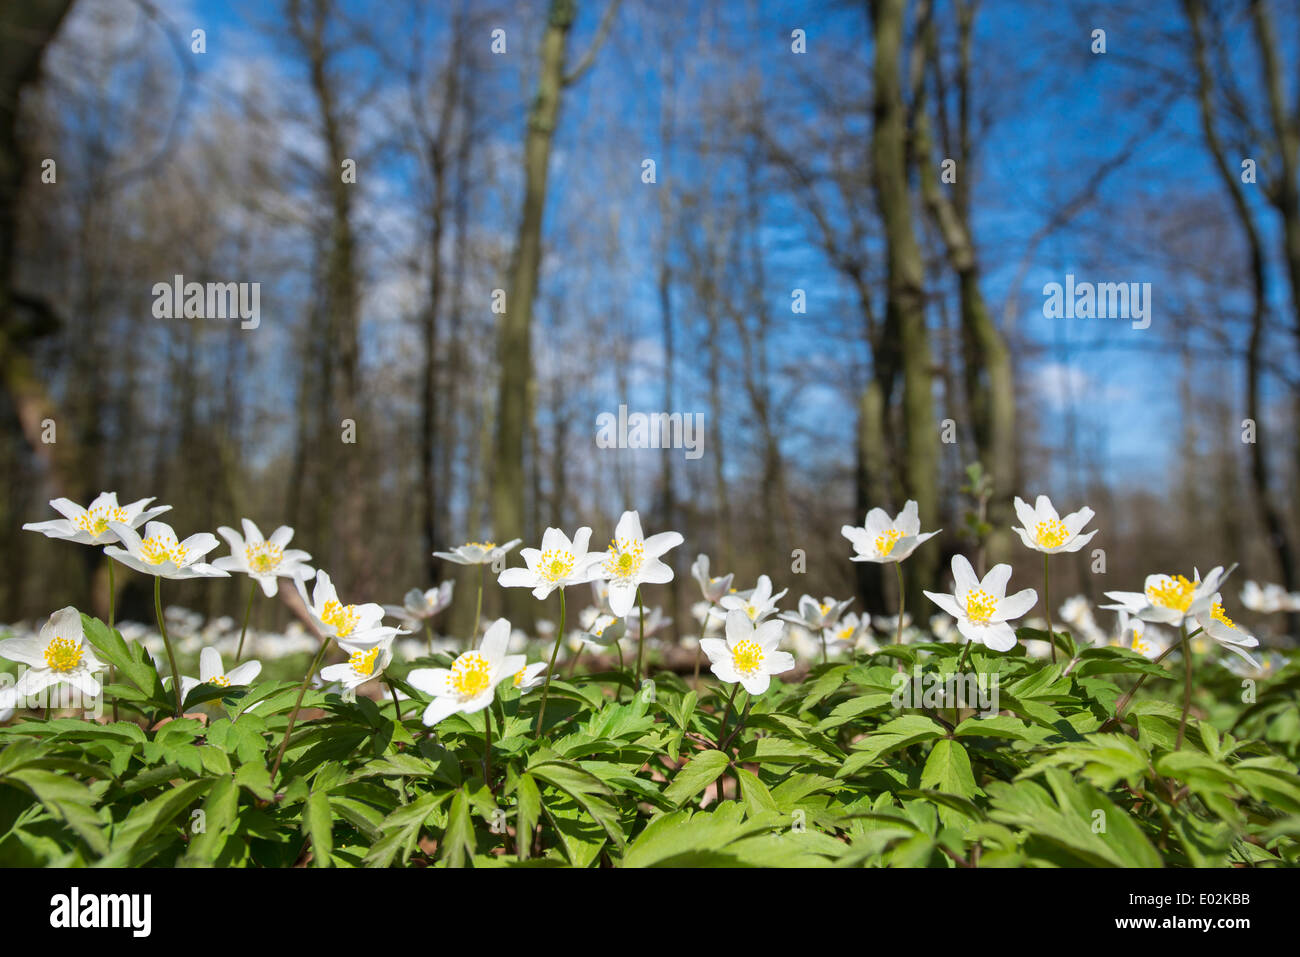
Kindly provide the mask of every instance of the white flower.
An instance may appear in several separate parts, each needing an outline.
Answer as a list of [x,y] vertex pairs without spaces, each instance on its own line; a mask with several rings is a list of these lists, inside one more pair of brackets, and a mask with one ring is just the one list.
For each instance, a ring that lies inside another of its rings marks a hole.
[[1113,609],[1122,609],[1147,621],[1162,623],[1178,628],[1188,616],[1195,617],[1208,610],[1221,583],[1227,576],[1219,565],[1207,574],[1203,582],[1195,569],[1192,581],[1181,575],[1152,574],[1146,578],[1143,593],[1119,592],[1105,592],[1106,596],[1115,600],[1118,604],[1101,607]]
[[601,648],[610,647],[623,639],[627,631],[627,619],[604,614],[593,608],[586,610],[581,617],[582,627],[577,636],[582,643]]
[[517,538],[501,545],[491,542],[472,542],[456,547],[450,552],[433,552],[434,556],[457,564],[470,565],[493,564],[520,543],[521,539]]
[[1035,589],[1026,589],[1006,597],[1006,588],[1012,572],[1011,565],[997,564],[979,581],[965,556],[954,555],[951,564],[954,581],[953,594],[923,592],[927,597],[956,620],[958,629],[967,639],[997,651],[1009,651],[1017,642],[1015,631],[1007,622],[1025,615],[1037,601]]
[[1091,508],[1085,507],[1068,515],[1062,521],[1048,496],[1039,494],[1033,508],[1017,496],[1014,501],[1014,507],[1023,527],[1013,527],[1027,547],[1048,554],[1063,552],[1078,552],[1096,533],[1096,529],[1082,536],[1081,530],[1095,514]]
[[526,665],[525,655],[506,655],[511,633],[510,622],[499,618],[487,630],[483,637],[480,649],[462,653],[454,661],[451,668],[415,669],[408,674],[407,681],[414,687],[434,697],[423,714],[423,724],[432,727],[455,712],[472,713],[488,707],[493,702],[495,686],[503,680],[510,679]]
[[545,682],[543,674],[547,666],[545,662],[541,661],[524,666],[513,675],[512,684],[521,694],[540,686]]
[[498,582],[502,587],[529,587],[537,600],[545,600],[553,590],[590,581],[588,551],[591,529],[583,525],[571,540],[560,528],[548,527],[543,534],[540,549],[526,548],[519,553],[526,563],[526,568],[508,568],[499,573]]
[[1260,613],[1292,612],[1300,610],[1300,593],[1288,593],[1283,586],[1276,584],[1266,584],[1261,587],[1256,581],[1249,580],[1244,583],[1240,596],[1241,603],[1249,610]]
[[700,641],[700,647],[710,659],[712,672],[724,683],[740,682],[751,695],[763,694],[770,685],[770,676],[791,670],[795,665],[795,659],[789,653],[777,650],[785,629],[784,623],[778,620],[755,623],[742,610],[731,610],[726,617],[725,639],[705,638]]
[[320,676],[326,682],[338,682],[342,687],[345,698],[355,697],[355,688],[380,676],[391,662],[393,638],[389,637],[376,644],[361,646],[345,641],[339,641],[339,646],[350,654],[348,661],[327,666],[321,669]]
[[341,641],[345,640],[359,648],[367,648],[404,632],[399,629],[381,626],[384,610],[380,604],[368,603],[358,605],[342,604],[328,574],[321,569],[316,575],[312,596],[308,599],[302,579],[295,579],[295,584],[308,611],[321,634]]
[[829,596],[820,601],[809,595],[804,595],[800,598],[797,612],[786,612],[779,615],[783,620],[803,627],[812,632],[834,628],[840,617],[852,603],[853,598],[840,602]]
[[719,600],[718,605],[728,614],[734,610],[742,611],[752,622],[762,621],[777,611],[777,602],[788,592],[787,588],[774,595],[772,591],[772,583],[768,575],[760,575],[755,588],[748,591],[725,595]]
[[691,567],[691,574],[700,586],[704,599],[714,605],[730,590],[734,575],[730,573],[721,577],[709,577],[710,561],[708,556],[700,553]]
[[1258,669],[1259,663],[1243,649],[1258,647],[1258,639],[1243,630],[1225,614],[1220,594],[1215,593],[1208,608],[1197,613],[1195,617],[1197,623],[1207,635],[1228,650],[1233,652]]
[[834,626],[827,626],[822,632],[829,649],[850,651],[859,650],[874,652],[878,650],[878,645],[870,635],[869,621],[866,616],[860,616],[855,613],[844,614]]
[[[260,673],[262,666],[260,662],[252,659],[242,662],[228,672],[225,671],[221,656],[216,648],[210,646],[202,649],[199,659],[199,678],[182,676],[181,681],[182,699],[186,698],[194,688],[202,684],[225,688],[250,684]],[[170,684],[170,677],[166,683]]]
[[86,509],[66,498],[53,499],[49,504],[63,515],[64,519],[24,524],[23,529],[42,533],[48,537],[95,545],[105,545],[119,542],[119,537],[109,524],[116,522],[133,528],[171,509],[171,505],[146,508],[155,498],[144,498],[123,506],[119,506],[116,492],[101,492]]
[[625,617],[635,603],[637,590],[641,584],[664,584],[673,580],[673,568],[660,560],[661,556],[684,541],[679,532],[663,532],[645,539],[638,512],[625,510],[617,524],[614,538],[608,551],[590,556],[590,571],[592,576],[606,579],[609,583],[609,600],[611,613],[619,617]]
[[91,698],[100,694],[101,686],[93,674],[107,667],[98,660],[89,644],[85,642],[80,612],[70,605],[52,614],[37,636],[0,640],[0,656],[28,667],[11,689],[12,697],[4,706],[13,708],[17,698],[35,695],[54,684],[65,683]]
[[1166,651],[1169,646],[1169,640],[1158,628],[1150,625],[1138,618],[1129,615],[1127,611],[1121,608],[1118,612],[1118,639],[1110,643],[1128,648],[1153,661]]
[[867,513],[864,527],[843,525],[841,532],[852,544],[856,553],[851,560],[883,563],[903,561],[922,543],[937,534],[939,530],[921,534],[917,502],[909,499],[900,513],[892,521],[884,509],[874,508]]
[[312,558],[306,551],[285,548],[293,537],[293,529],[287,526],[279,526],[268,539],[264,538],[257,525],[245,517],[242,521],[244,532],[242,536],[232,528],[223,525],[216,530],[230,545],[232,555],[216,559],[212,566],[228,572],[241,572],[247,574],[260,585],[266,597],[274,597],[278,588],[277,577],[311,579],[316,572],[304,563]]
[[415,626],[435,616],[450,606],[453,598],[454,582],[445,580],[440,586],[423,591],[417,588],[409,590],[404,597],[402,606],[383,606],[385,613]]
[[143,540],[130,526],[111,520],[108,524],[121,541],[123,547],[112,545],[105,548],[105,554],[144,574],[171,579],[185,579],[201,577],[230,577],[228,572],[199,560],[219,544],[217,538],[209,533],[197,533],[180,542],[171,527],[163,522],[150,521],[145,527],[146,534]]

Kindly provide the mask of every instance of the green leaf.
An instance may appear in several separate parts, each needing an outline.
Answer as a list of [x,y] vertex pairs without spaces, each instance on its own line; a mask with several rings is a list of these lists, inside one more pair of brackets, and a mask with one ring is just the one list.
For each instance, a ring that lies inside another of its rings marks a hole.
[[724,772],[729,762],[729,756],[720,750],[707,750],[695,754],[677,773],[672,782],[664,791],[664,796],[674,807],[678,807],[702,792]]
[[330,866],[333,849],[332,818],[328,792],[313,789],[306,802],[303,814],[303,834],[311,841],[313,866],[323,868]]

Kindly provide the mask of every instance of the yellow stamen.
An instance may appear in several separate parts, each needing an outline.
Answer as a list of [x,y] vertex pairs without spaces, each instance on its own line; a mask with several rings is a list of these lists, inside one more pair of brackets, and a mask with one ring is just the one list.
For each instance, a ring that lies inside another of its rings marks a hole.
[[571,574],[575,561],[575,557],[572,552],[565,550],[551,550],[542,554],[537,567],[539,575],[552,583],[556,583],[564,579]]
[[611,549],[613,553],[605,562],[605,569],[612,579],[628,579],[635,575],[640,569],[644,561],[644,544],[641,540],[631,539],[611,540]]
[[246,546],[246,554],[247,564],[251,571],[259,573],[270,573],[278,566],[283,556],[283,551],[281,547],[268,541],[263,541]]
[[1235,623],[1226,614],[1222,604],[1217,602],[1212,605],[1211,612],[1211,617],[1229,628],[1236,629]]
[[453,663],[448,681],[451,688],[463,698],[473,698],[487,690],[491,682],[489,663],[479,652],[463,652]]
[[1035,529],[1035,538],[1038,544],[1050,548],[1055,548],[1064,544],[1070,537],[1070,533],[1062,522],[1054,518],[1038,522]]
[[746,676],[755,674],[760,671],[764,655],[762,647],[755,641],[748,639],[743,639],[732,648],[733,666],[738,673]]
[[374,674],[376,661],[379,653],[379,648],[375,647],[367,650],[360,650],[352,653],[349,658],[349,665],[359,677],[370,677]]
[[890,529],[875,538],[875,545],[878,551],[882,556],[886,556],[890,555],[898,540],[903,537],[901,531],[894,529]]
[[992,616],[996,612],[998,600],[984,590],[976,588],[967,593],[965,598],[967,618],[974,624],[988,624]]
[[63,673],[72,671],[81,666],[84,653],[79,644],[65,638],[56,636],[47,645],[43,653],[48,669]]
[[218,687],[226,688],[231,686],[230,680],[224,675],[217,675],[207,680],[207,684]]
[[1158,585],[1149,586],[1146,590],[1147,597],[1154,604],[1181,612],[1186,612],[1192,602],[1197,582],[1189,581],[1185,576],[1179,575],[1174,577],[1164,576]]
[[333,627],[338,637],[345,637],[351,633],[357,623],[359,618],[354,605],[342,605],[336,600],[331,600],[326,603],[320,616],[322,623]]
[[109,531],[108,522],[113,521],[125,524],[128,520],[127,512],[121,508],[100,507],[87,510],[72,522],[78,528],[95,537],[99,537]]
[[170,562],[179,567],[185,563],[187,550],[172,537],[165,534],[145,538],[141,543],[141,553],[145,562],[155,566]]

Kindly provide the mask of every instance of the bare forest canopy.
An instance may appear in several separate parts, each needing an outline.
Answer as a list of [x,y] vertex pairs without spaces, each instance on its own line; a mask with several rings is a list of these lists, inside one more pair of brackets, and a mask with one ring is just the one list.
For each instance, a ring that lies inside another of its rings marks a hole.
[[[944,587],[951,553],[1022,560],[1010,498],[1047,492],[1064,510],[1095,507],[1105,572],[1088,549],[1060,563],[1054,594],[1138,588],[1146,573],[1242,562],[1238,575],[1300,588],[1300,7],[1292,0],[878,0],[834,3],[388,0],[11,0],[0,7],[0,622],[34,617],[107,588],[101,556],[19,530],[53,516],[48,499],[156,496],[181,535],[252,518],[268,530],[282,522],[349,593],[387,602],[456,573],[431,553],[470,540],[539,539],[543,527],[590,525],[603,537],[624,507],[685,535],[667,611],[687,623],[691,558],[702,550],[746,588],[761,571],[796,593],[852,595],[872,613],[896,607],[878,566],[849,564],[840,526],[913,497],[942,544],[909,560],[914,587]],[[176,587],[176,602],[215,614],[240,602],[235,582]],[[148,589],[128,581],[118,615],[147,616]],[[473,618],[472,587],[458,589],[454,628]],[[636,448],[652,423],[660,448]]]

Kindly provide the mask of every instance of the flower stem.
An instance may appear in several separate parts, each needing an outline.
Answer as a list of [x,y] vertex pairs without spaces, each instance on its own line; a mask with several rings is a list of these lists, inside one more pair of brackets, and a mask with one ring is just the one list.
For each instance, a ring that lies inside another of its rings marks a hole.
[[895,639],[895,644],[900,646],[902,645],[903,621],[905,598],[904,585],[901,569],[901,561],[896,561],[895,564],[898,587],[898,614],[897,629]]
[[719,750],[721,750],[723,741],[726,731],[727,724],[733,709],[734,700],[739,687],[739,683],[733,683],[732,691],[727,703],[719,729],[717,744]]
[[959,673],[963,670],[969,655],[972,642],[967,640],[963,648],[963,650],[958,663],[957,670]]
[[491,790],[491,764],[492,730],[493,721],[491,704],[483,710],[485,717],[485,740],[484,763],[484,784]]
[[[746,701],[744,710],[740,715],[736,725],[726,738],[720,745],[720,749],[727,750],[743,729],[753,703],[753,695],[747,691]],[[739,776],[737,774],[737,783],[740,784]]]
[[[1132,688],[1122,696],[1116,704],[1115,713],[1098,731],[1104,731],[1112,723],[1118,723],[1124,710],[1148,677],[1147,673],[1142,673]],[[1173,643],[1151,662],[1157,665],[1174,650],[1178,645]],[[1199,633],[1200,629],[1192,635]]]
[[284,737],[278,750],[276,758],[270,772],[270,779],[274,780],[283,760],[294,725],[306,690],[312,678],[324,657],[329,644],[328,638],[322,638],[321,646],[311,664],[300,685],[297,697],[289,718]]
[[1192,688],[1192,662],[1190,641],[1187,633],[1186,624],[1182,623],[1180,627],[1182,638],[1181,644],[1184,663],[1184,687],[1183,704],[1178,733],[1176,738],[1175,751],[1180,751],[1184,739],[1189,713]]
[[554,670],[559,648],[563,638],[565,626],[565,596],[564,589],[562,586],[559,590],[560,619],[543,689],[534,739],[539,738],[543,727],[543,723],[552,675]]
[[401,706],[398,698],[397,691],[390,678],[386,678],[386,683],[393,698],[393,705],[395,718],[396,722],[400,725],[402,721],[402,717]]
[[[110,633],[115,629],[115,580],[114,561],[109,558],[108,563],[109,597],[109,611],[108,626]],[[115,695],[113,702],[113,719],[116,723],[119,719],[118,701]],[[109,683],[115,683],[115,666],[110,664],[109,669]]]
[[642,676],[644,649],[644,629],[645,621],[644,606],[641,594],[641,590],[638,586],[637,593],[637,600],[639,611],[639,626],[638,649],[636,671],[636,688],[640,686]]
[[250,584],[249,594],[236,655],[235,660],[238,664],[242,659],[242,654],[250,618],[255,593],[258,587],[256,581]]
[[176,702],[175,716],[178,720],[182,714],[182,704],[181,677],[178,672],[171,644],[165,626],[160,594],[161,576],[155,576],[155,586],[154,593],[156,614],[161,634],[163,639],[171,673]]
[[478,633],[481,616],[482,597],[484,578],[484,564],[479,564],[479,577],[477,589],[476,609],[474,629],[471,637],[470,648],[477,647]]
[[1057,659],[1052,622],[1052,609],[1050,595],[1049,560],[1050,556],[1044,553],[1044,597],[1046,614],[1048,638],[1051,651],[1051,660],[1054,664]]

